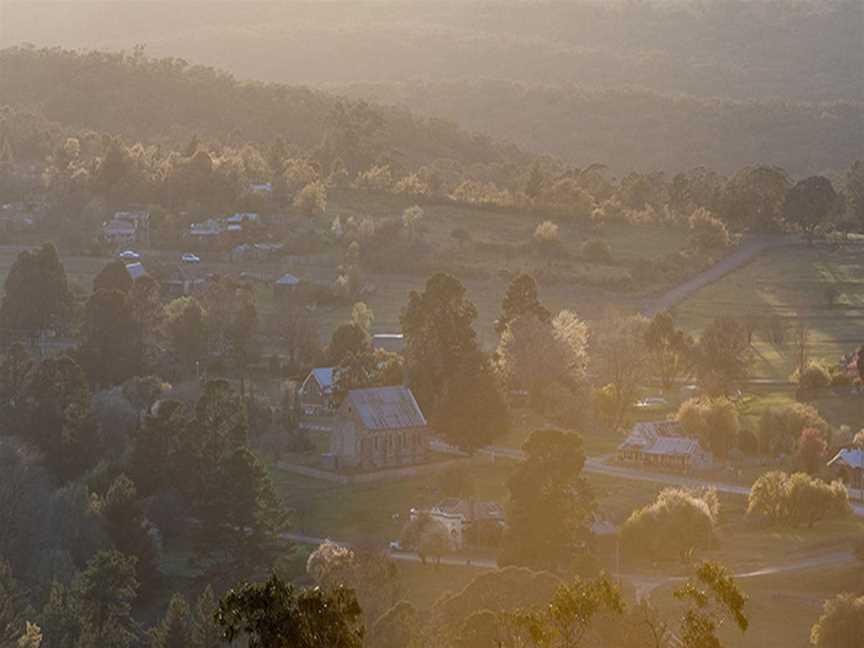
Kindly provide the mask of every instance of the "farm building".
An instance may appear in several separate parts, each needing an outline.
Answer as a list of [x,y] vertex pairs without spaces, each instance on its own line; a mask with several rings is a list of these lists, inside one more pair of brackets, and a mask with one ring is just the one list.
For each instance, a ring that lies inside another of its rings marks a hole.
[[337,411],[337,421],[331,436],[330,457],[336,467],[360,467],[369,469],[422,463],[426,460],[429,431],[428,424],[410,389],[403,386],[393,386],[351,390]]
[[325,414],[331,412],[333,407],[334,368],[330,367],[313,368],[298,390],[298,396],[302,411],[306,415],[312,416]]
[[689,471],[709,468],[713,462],[711,453],[702,448],[698,440],[684,436],[679,423],[675,421],[637,422],[625,441],[619,445],[617,459],[623,463],[635,464],[645,467],[653,467]]

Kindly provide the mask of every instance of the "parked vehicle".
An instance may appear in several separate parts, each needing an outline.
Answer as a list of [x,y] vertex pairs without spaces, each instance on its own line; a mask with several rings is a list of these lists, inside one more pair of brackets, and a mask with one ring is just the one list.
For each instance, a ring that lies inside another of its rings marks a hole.
[[186,253],[182,255],[181,259],[184,263],[193,264],[198,264],[201,260],[197,255],[190,253]]
[[648,410],[659,409],[664,409],[669,407],[669,403],[664,397],[648,397],[638,401],[635,405],[636,408]]

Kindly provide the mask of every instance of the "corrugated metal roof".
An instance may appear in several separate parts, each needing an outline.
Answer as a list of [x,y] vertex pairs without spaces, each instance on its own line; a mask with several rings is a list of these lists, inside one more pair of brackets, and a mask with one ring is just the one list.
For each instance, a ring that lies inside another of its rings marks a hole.
[[859,469],[864,468],[864,450],[860,449],[842,449],[828,462],[828,466],[832,466],[836,463],[845,465],[852,468]]
[[654,444],[641,450],[644,454],[661,455],[691,455],[697,453],[700,449],[699,443],[693,439],[681,437],[658,437]]
[[320,386],[326,391],[331,391],[333,384],[334,372],[334,368],[330,367],[325,367],[321,368],[314,368],[312,372]]
[[692,455],[702,450],[698,440],[682,436],[680,423],[673,420],[666,421],[642,422],[635,424],[630,434],[624,442],[619,445],[620,450],[635,449],[645,454],[658,455]]
[[278,285],[288,286],[295,285],[299,284],[299,279],[289,273],[284,275],[275,282]]
[[349,391],[347,399],[357,412],[361,419],[365,428],[371,430],[379,430],[415,427],[425,427],[427,422],[418,405],[410,389],[403,386],[392,386],[353,390]]
[[134,262],[136,263],[127,264],[126,269],[133,281],[147,274],[146,270],[142,263],[138,262]]

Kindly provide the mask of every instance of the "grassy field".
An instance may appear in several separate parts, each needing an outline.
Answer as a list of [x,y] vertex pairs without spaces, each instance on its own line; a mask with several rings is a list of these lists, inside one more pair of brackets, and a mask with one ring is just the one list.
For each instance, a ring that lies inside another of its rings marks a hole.
[[[694,332],[699,332],[713,319],[720,316],[749,317],[755,316],[764,322],[770,318],[778,318],[790,330],[802,322],[809,328],[808,349],[810,358],[836,362],[842,354],[853,350],[862,343],[861,330],[864,320],[864,239],[854,239],[834,250],[827,242],[810,247],[804,244],[770,249],[745,267],[704,288],[674,309],[677,322]],[[775,379],[787,379],[794,369],[792,344],[777,347],[770,342],[763,326],[756,333],[754,342],[755,352],[754,376]],[[829,308],[825,291],[830,288],[837,291],[836,304]]]
[[[416,263],[407,263],[397,272],[365,272],[364,277],[371,292],[363,299],[375,310],[375,331],[399,331],[399,315],[411,290],[421,289],[428,275],[435,271],[447,271],[458,277],[466,287],[469,297],[478,307],[477,332],[485,346],[490,348],[498,341],[493,329],[504,293],[512,275],[525,270],[538,276],[549,272],[546,257],[516,249],[531,242],[534,230],[540,219],[529,212],[488,210],[456,205],[425,205],[419,251],[407,252]],[[636,257],[658,257],[679,250],[688,239],[685,228],[653,225],[634,226],[618,223],[608,224],[600,236],[610,244],[613,257],[611,265],[588,263],[579,258],[581,245],[587,240],[598,236],[573,223],[560,222],[560,240],[568,257],[553,264],[550,279],[541,281],[541,297],[551,310],[570,309],[589,321],[604,316],[609,307],[633,309],[639,300],[634,294],[611,291],[589,285],[583,281],[626,274],[626,265]],[[344,190],[331,193],[326,216],[311,222],[297,222],[297,228],[327,229],[337,216],[344,224],[351,218],[380,220],[399,217],[413,201],[399,196],[370,194]],[[325,337],[340,323],[350,317],[350,305],[339,307],[321,307],[316,316]],[[322,282],[336,279],[336,267],[285,266],[278,271],[291,272],[305,279]],[[461,245],[450,236],[457,227],[469,231],[472,240]],[[266,311],[268,298],[262,295],[262,307]]]
[[[276,491],[287,505],[296,511],[295,531],[309,535],[327,537],[338,540],[349,539],[355,542],[365,542],[378,546],[397,539],[411,508],[432,506],[446,497],[442,486],[450,474],[446,468],[439,473],[394,481],[341,485],[296,475],[272,466],[271,473]],[[476,499],[497,501],[503,505],[506,500],[505,483],[514,465],[512,461],[500,459],[493,463],[481,459],[471,464],[469,471]]]
[[[725,624],[721,632],[728,646],[739,648],[806,648],[811,645],[809,641],[811,627],[821,614],[824,601],[843,592],[864,593],[864,568],[859,565],[851,565],[805,570],[738,580],[739,585],[750,598],[745,608],[751,625],[743,635],[731,627],[731,623]],[[680,612],[680,607],[672,600],[671,592],[675,587],[670,585],[662,588],[653,594],[652,601],[668,614],[672,615]]]

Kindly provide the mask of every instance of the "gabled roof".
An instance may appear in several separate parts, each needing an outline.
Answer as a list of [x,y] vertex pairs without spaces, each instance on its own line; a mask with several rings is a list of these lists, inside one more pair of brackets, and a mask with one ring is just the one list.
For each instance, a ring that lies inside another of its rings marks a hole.
[[353,390],[349,391],[345,401],[357,412],[366,430],[382,430],[415,427],[425,427],[427,422],[416,401],[410,389],[403,386],[390,386]]
[[332,390],[334,378],[334,367],[323,367],[321,368],[314,368],[311,373],[319,384],[324,392],[328,392]]
[[828,462],[828,466],[841,465],[856,469],[864,469],[864,450],[860,449],[842,449]]
[[688,437],[682,436],[680,423],[672,420],[649,422],[639,422],[634,425],[630,434],[619,446],[619,450],[634,449],[638,450],[644,454],[655,455],[693,455],[703,450],[697,440]]
[[285,286],[291,286],[299,284],[300,280],[294,276],[289,273],[284,275],[275,282],[276,285]]
[[693,455],[700,451],[701,447],[698,441],[694,439],[683,437],[658,437],[654,444],[642,449],[643,454],[660,455]]

